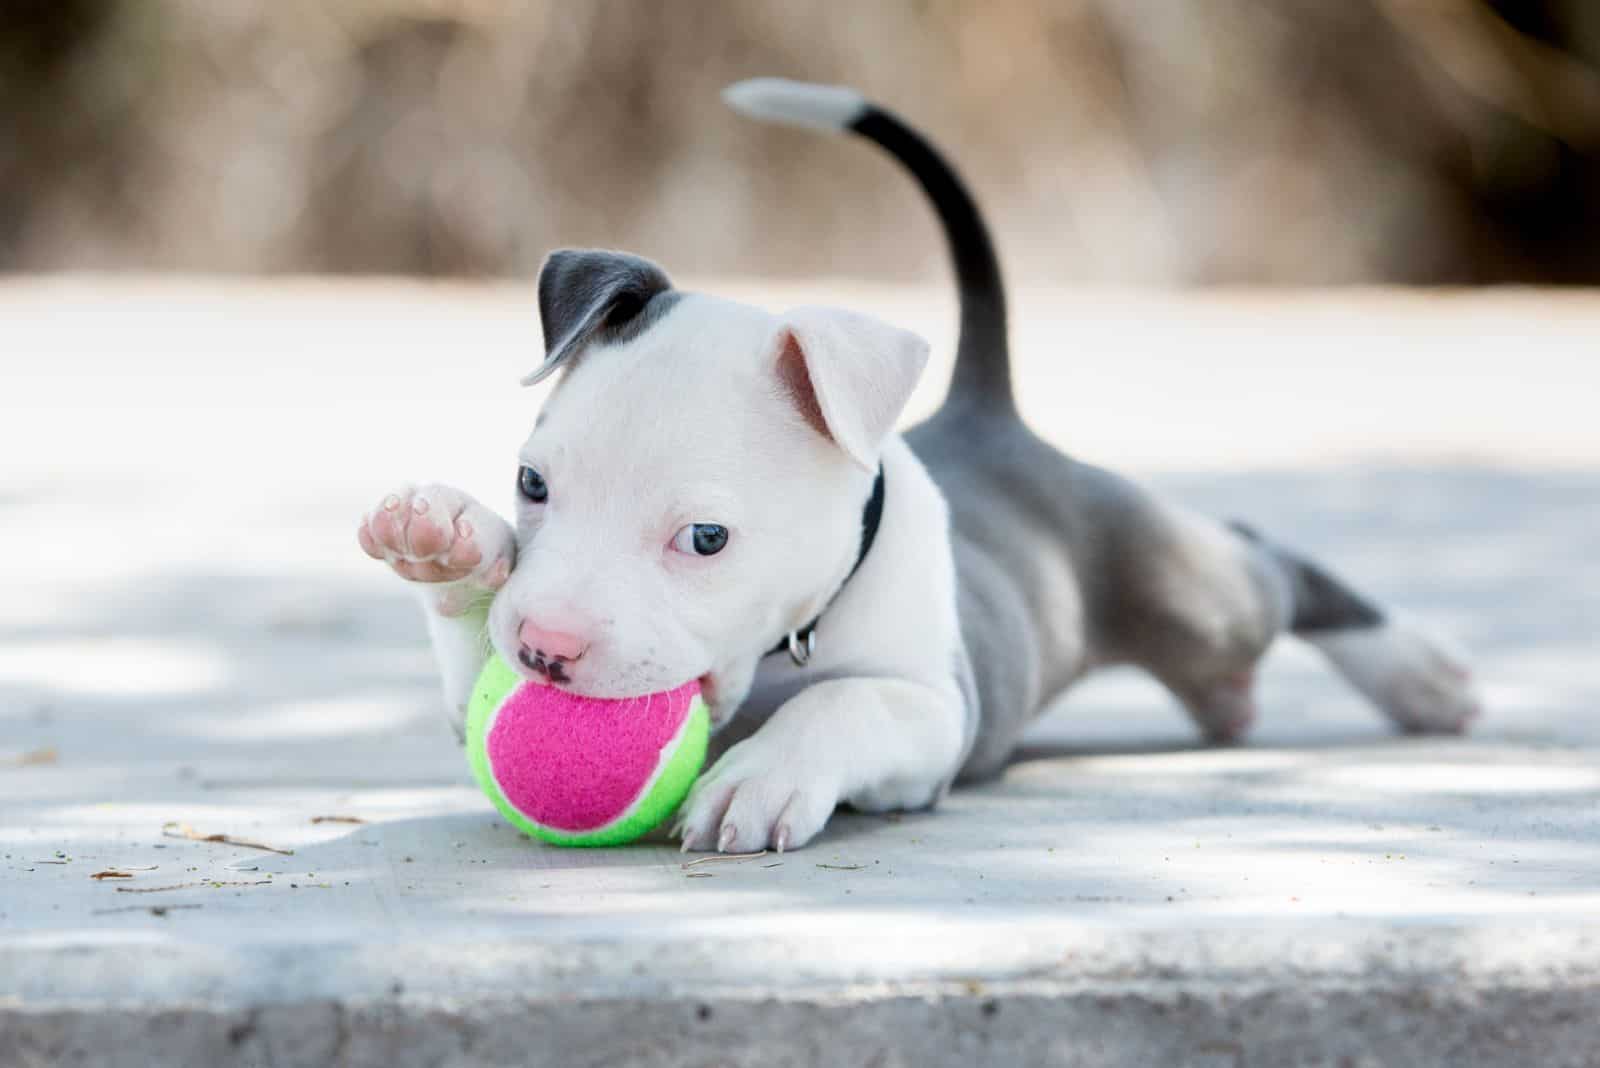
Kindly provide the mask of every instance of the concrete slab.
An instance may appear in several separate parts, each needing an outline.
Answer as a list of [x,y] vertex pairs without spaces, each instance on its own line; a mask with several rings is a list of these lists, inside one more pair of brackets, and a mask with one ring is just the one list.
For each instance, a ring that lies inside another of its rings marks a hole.
[[[1600,663],[1593,654],[1600,580],[1599,439],[1552,405],[1539,467],[1440,466],[1439,441],[1473,441],[1476,458],[1531,460],[1527,430],[1551,385],[1468,365],[1446,404],[1428,402],[1467,322],[1543,333],[1526,360],[1592,399],[1597,372],[1577,366],[1575,340],[1600,325],[1600,302],[1526,295],[1433,303],[1366,293],[1281,300],[1124,297],[1093,313],[1100,337],[1124,320],[1149,376],[1189,358],[1187,327],[1245,339],[1266,315],[1274,329],[1234,364],[1260,371],[1312,323],[1392,342],[1357,359],[1415,406],[1408,424],[1354,416],[1333,466],[1275,453],[1275,410],[1225,376],[1191,380],[1183,401],[1229,431],[1182,466],[1184,430],[1151,425],[1145,467],[1276,467],[1251,474],[1151,474],[1170,491],[1216,513],[1245,515],[1339,565],[1381,597],[1450,631],[1478,653],[1491,713],[1472,739],[1398,739],[1301,649],[1276,653],[1264,678],[1264,723],[1246,747],[1205,750],[1159,690],[1132,675],[1099,678],[1053,711],[1004,782],[956,794],[938,813],[887,820],[842,814],[818,846],[786,856],[693,864],[664,844],[590,853],[537,847],[501,824],[476,792],[437,712],[430,662],[414,607],[354,549],[351,518],[398,476],[458,476],[492,498],[532,401],[492,386],[517,372],[532,314],[511,290],[101,283],[0,286],[9,345],[27,367],[0,435],[0,1017],[0,1064],[1344,1064],[1593,1064],[1600,1044]],[[1029,399],[1070,442],[1073,375],[1108,383],[1128,348],[1078,352]],[[1288,366],[1280,388],[1317,397],[1327,364]],[[930,313],[926,294],[870,291],[861,299]],[[174,823],[283,850],[176,838]],[[398,431],[376,436],[374,408]]]

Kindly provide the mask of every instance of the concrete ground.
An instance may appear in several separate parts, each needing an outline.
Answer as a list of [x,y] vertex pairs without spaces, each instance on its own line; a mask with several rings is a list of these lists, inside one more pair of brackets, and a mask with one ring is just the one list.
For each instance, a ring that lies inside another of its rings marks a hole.
[[[511,455],[537,403],[512,384],[538,353],[527,288],[64,281],[0,284],[7,395],[0,424],[0,921],[0,1065],[1175,1065],[1600,1064],[1600,523],[1600,433],[1593,418],[1600,298],[1567,295],[1229,294],[1184,297],[1025,294],[1018,372],[1035,423],[1086,458],[1135,469],[1196,507],[1249,519],[1325,559],[1399,609],[1432,621],[1476,653],[1490,712],[1466,739],[1399,739],[1304,650],[1285,645],[1265,672],[1262,724],[1244,747],[1207,750],[1159,690],[1132,675],[1095,679],[1053,710],[1004,782],[955,794],[938,812],[885,820],[841,814],[817,846],[781,857],[696,861],[665,845],[567,852],[519,839],[476,791],[440,717],[422,626],[406,596],[355,548],[354,518],[395,480],[443,477],[504,501]],[[859,289],[835,294],[947,337],[942,293]],[[768,291],[772,304],[828,294]]]

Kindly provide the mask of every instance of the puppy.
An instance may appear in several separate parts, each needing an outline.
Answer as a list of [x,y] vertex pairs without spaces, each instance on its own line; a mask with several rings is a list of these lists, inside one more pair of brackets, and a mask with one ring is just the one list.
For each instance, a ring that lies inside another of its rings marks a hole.
[[845,310],[803,306],[779,315],[674,288],[661,267],[621,252],[559,251],[547,260],[537,286],[547,354],[526,384],[563,372],[517,458],[514,524],[457,489],[433,484],[393,491],[362,520],[358,540],[420,594],[458,734],[472,684],[491,646],[530,679],[589,695],[621,698],[700,679],[721,751],[684,804],[676,830],[686,850],[794,849],[814,839],[840,802],[872,812],[932,806],[953,783],[998,775],[1031,718],[1075,681],[1102,665],[1138,664],[1168,687],[1211,741],[1237,740],[1253,722],[1253,669],[1277,635],[1302,637],[1405,731],[1462,731],[1479,705],[1460,659],[1304,558],[1243,525],[1224,526],[1185,512],[1115,475],[1057,453],[1021,423],[1012,397],[1002,277],[987,229],[963,183],[920,134],[848,89],[758,79],[728,89],[730,105],[759,118],[855,133],[891,153],[923,187],[944,226],[961,291],[960,339],[949,396],[935,416],[901,436],[893,428],[927,360],[927,344],[909,332]]

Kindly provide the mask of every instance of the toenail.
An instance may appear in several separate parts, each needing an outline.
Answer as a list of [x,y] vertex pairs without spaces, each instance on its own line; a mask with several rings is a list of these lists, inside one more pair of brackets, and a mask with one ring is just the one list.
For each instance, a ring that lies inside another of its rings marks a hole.
[[428,510],[428,501],[424,498],[419,497],[414,501],[412,506],[415,513],[419,515],[426,513]]
[[400,500],[398,496],[392,494],[385,498],[383,505],[384,509],[388,511],[394,511],[400,506]]
[[727,852],[733,845],[737,837],[737,827],[731,823],[723,826],[719,837],[718,852]]
[[473,530],[471,523],[464,519],[458,519],[455,524],[457,532],[462,538],[471,537]]

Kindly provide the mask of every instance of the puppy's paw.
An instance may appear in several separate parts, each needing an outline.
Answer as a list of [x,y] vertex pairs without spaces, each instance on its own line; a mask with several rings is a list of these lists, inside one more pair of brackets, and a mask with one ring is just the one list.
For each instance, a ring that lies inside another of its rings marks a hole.
[[1210,744],[1229,745],[1242,742],[1256,721],[1257,707],[1254,692],[1254,671],[1246,669],[1213,680],[1180,694],[1187,710]]
[[509,576],[515,558],[515,534],[504,520],[463,492],[440,484],[406,488],[389,494],[364,516],[358,530],[358,541],[367,555],[384,562],[399,576],[411,582],[438,586],[435,604],[444,615],[460,615],[475,598],[500,588]]
[[1482,703],[1463,656],[1421,628],[1402,622],[1391,622],[1379,627],[1318,638],[1316,644],[1334,661],[1346,678],[1384,711],[1404,732],[1462,734],[1482,713]]
[[727,853],[752,852],[770,848],[780,852],[805,845],[821,831],[840,800],[837,784],[825,769],[807,768],[805,761],[784,752],[758,734],[731,748],[696,784],[682,810],[675,832],[682,840],[684,850],[715,850]]
[[1412,630],[1406,634],[1407,649],[1402,667],[1390,679],[1387,688],[1377,699],[1392,720],[1408,733],[1464,733],[1482,714],[1482,701],[1464,658],[1425,632]]

